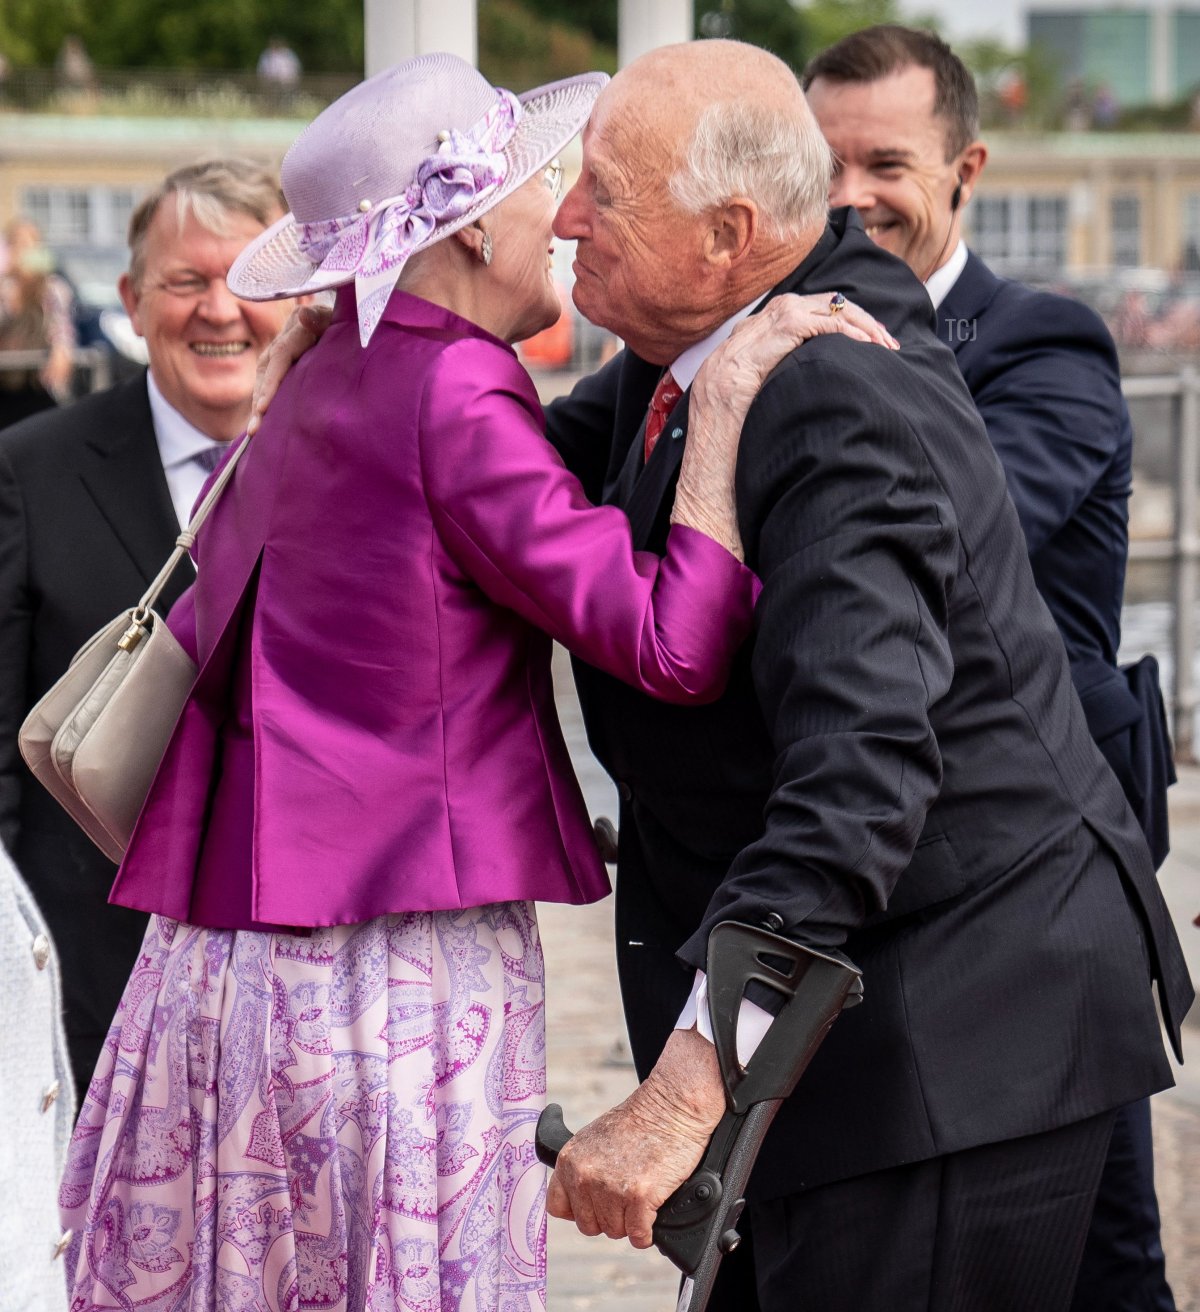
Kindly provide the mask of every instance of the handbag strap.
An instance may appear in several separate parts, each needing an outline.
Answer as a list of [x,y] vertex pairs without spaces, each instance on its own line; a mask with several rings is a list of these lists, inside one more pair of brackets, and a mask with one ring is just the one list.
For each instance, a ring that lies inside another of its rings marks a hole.
[[231,478],[238,462],[250,441],[248,434],[226,460],[214,482],[195,511],[189,524],[176,538],[175,548],[140,600],[134,614],[135,621],[143,618],[154,606],[160,594],[178,565],[194,545],[197,533]]

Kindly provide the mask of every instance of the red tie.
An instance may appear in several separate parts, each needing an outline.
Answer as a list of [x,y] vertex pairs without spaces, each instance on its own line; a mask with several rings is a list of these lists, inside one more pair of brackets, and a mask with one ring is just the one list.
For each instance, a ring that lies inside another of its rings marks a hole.
[[668,368],[661,378],[650,401],[644,441],[644,460],[648,461],[662,431],[669,415],[683,394]]

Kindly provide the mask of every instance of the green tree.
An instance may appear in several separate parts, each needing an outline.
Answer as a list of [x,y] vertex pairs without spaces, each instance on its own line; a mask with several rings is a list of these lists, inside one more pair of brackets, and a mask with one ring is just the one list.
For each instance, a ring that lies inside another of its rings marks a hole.
[[543,83],[594,69],[612,72],[616,69],[616,49],[594,38],[589,30],[535,14],[527,0],[480,0],[478,13],[479,68],[495,84],[519,91]]
[[702,37],[727,37],[749,42],[770,51],[795,68],[804,62],[806,26],[800,11],[787,0],[724,0],[706,7],[702,0],[696,8],[696,35]]
[[[993,39],[982,39],[956,46],[957,52],[974,75],[979,96],[983,126],[1052,128],[1058,126],[1062,110],[1063,89],[1061,76],[1054,58],[1036,46],[1024,51],[1013,50]],[[1024,87],[1024,110],[1017,116],[1003,104],[1002,90],[1007,79],[1018,78]]]
[[51,64],[66,34],[84,31],[87,21],[85,0],[0,0],[0,50],[13,64]]
[[[805,23],[807,47],[806,60],[846,36],[866,27],[884,23],[896,23],[905,21],[895,0],[815,0],[802,8]],[[935,26],[927,22],[920,25]]]
[[[786,0],[698,0],[696,16],[696,34],[702,37],[730,36],[769,49],[799,72],[813,55],[850,33],[875,24],[902,21],[896,0],[815,0],[802,4]],[[922,25],[933,26],[931,21],[924,19]]]
[[295,50],[306,71],[358,72],[363,64],[363,0],[189,0],[188,4],[163,4],[161,0],[0,0],[0,49],[16,64],[51,65],[66,34],[80,35],[93,61],[100,67],[171,67],[187,69],[252,69],[270,36],[279,35]]
[[[616,48],[618,36],[618,0],[524,0],[524,7],[538,18],[581,28],[603,46]],[[481,28],[488,0],[480,0],[479,6]]]

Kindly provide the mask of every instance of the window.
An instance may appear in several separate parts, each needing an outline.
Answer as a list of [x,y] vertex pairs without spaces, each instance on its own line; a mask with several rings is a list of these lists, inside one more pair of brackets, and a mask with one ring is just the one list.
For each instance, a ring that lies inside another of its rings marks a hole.
[[1066,261],[1068,216],[1068,201],[1065,195],[1031,195],[1023,193],[1006,193],[976,197],[969,212],[971,226],[970,239],[972,247],[984,261],[1002,271],[1015,272],[1054,271],[1062,268]]
[[125,242],[129,219],[138,199],[138,194],[133,188],[98,185],[90,187],[34,186],[23,188],[20,201],[21,212],[27,215],[39,226],[47,243],[53,246],[91,245],[98,246],[120,246]]
[[981,259],[990,264],[1001,263],[1008,258],[1011,247],[1011,237],[1010,198],[1006,196],[982,196],[976,198],[972,211],[972,245]]
[[1135,195],[1113,196],[1110,203],[1111,249],[1110,260],[1114,268],[1138,267],[1141,263],[1141,242],[1140,199]]
[[1030,199],[1028,233],[1031,264],[1038,268],[1059,269],[1066,263],[1068,203],[1065,196],[1039,196]]

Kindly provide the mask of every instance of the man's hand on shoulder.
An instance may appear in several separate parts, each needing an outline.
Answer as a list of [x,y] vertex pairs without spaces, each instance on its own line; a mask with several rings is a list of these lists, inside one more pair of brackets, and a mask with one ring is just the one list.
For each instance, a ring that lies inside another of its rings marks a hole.
[[634,1247],[646,1248],[652,1245],[652,1229],[658,1208],[695,1169],[725,1108],[724,1090],[713,1045],[695,1030],[673,1030],[651,1075],[623,1102],[580,1130],[560,1152],[549,1190],[547,1206],[552,1216],[575,1221],[581,1233],[618,1239],[627,1236]]
[[248,434],[253,435],[261,423],[261,419],[290,367],[320,339],[332,320],[332,309],[308,304],[292,311],[280,332],[259,358],[251,404],[251,414],[247,427]]

